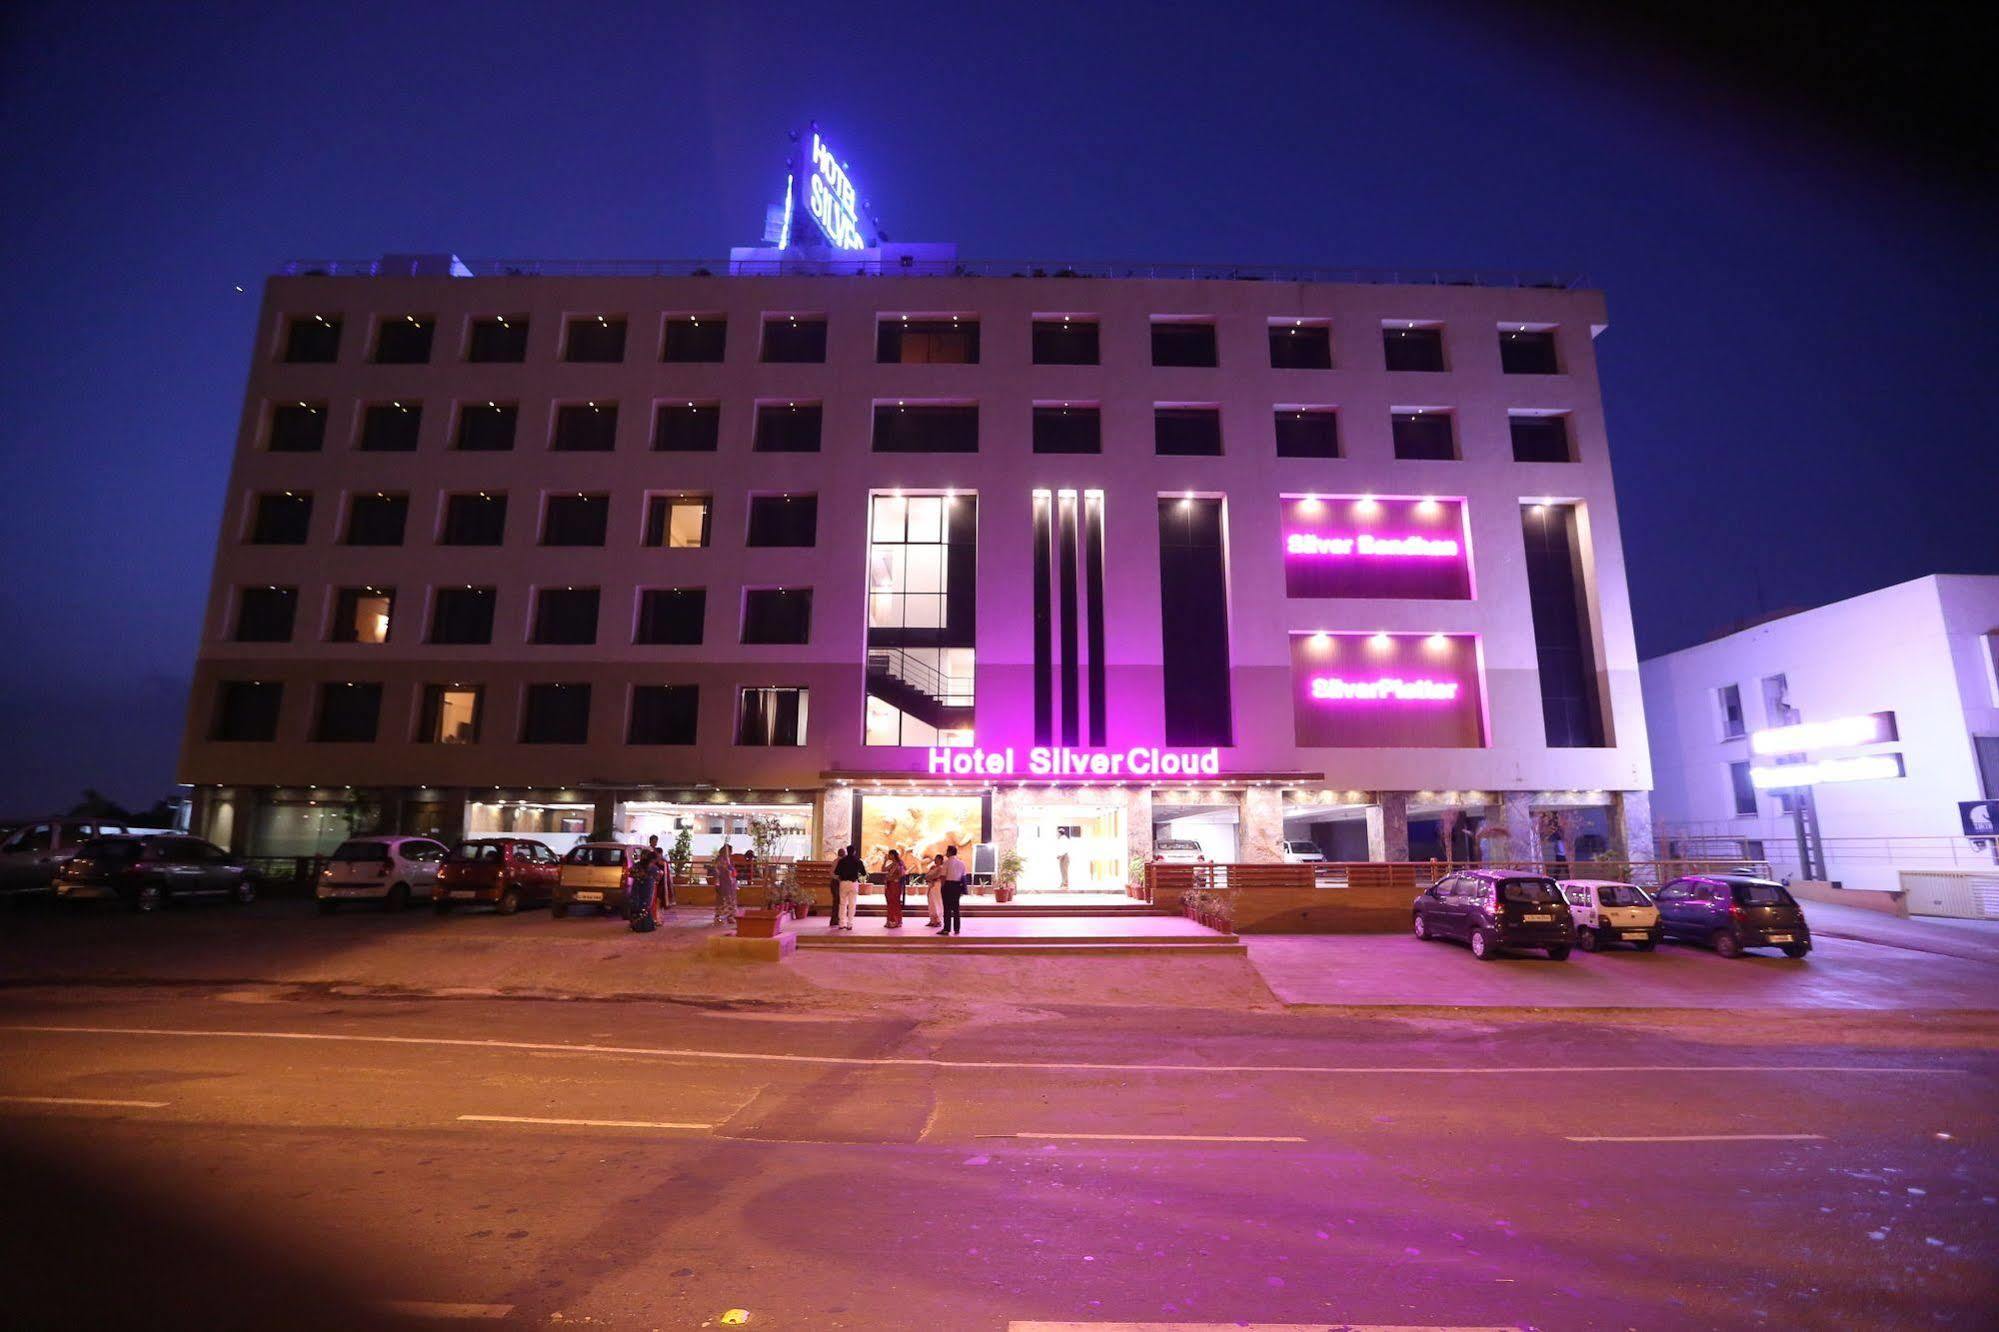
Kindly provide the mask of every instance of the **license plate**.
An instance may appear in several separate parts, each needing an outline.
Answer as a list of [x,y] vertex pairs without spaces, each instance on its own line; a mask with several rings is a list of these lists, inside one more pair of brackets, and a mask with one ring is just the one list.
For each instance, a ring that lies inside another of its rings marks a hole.
[[1646,931],[1632,931],[1622,933],[1622,938],[1627,941],[1641,941],[1649,937]]
[[602,892],[594,891],[579,891],[574,894],[574,900],[584,902],[601,902],[604,896]]
[[475,898],[476,894],[473,890],[453,890],[448,895],[451,899],[464,900],[469,900]]
[[1548,914],[1525,914],[1520,918],[1527,923],[1547,923],[1552,921],[1552,916]]
[[1794,935],[1786,933],[1784,934],[1771,934],[1767,937],[1771,943],[1790,943],[1794,941]]

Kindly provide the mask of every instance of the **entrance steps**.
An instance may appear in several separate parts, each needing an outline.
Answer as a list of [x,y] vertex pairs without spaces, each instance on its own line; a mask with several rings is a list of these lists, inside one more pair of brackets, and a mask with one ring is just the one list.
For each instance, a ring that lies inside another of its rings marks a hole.
[[966,914],[966,932],[946,938],[929,929],[922,914],[906,915],[903,927],[891,930],[878,918],[858,917],[853,931],[831,931],[825,918],[815,916],[797,924],[799,949],[894,955],[963,953],[1148,955],[1181,956],[1245,955],[1247,947],[1234,935],[1217,932],[1182,916],[1126,913],[1120,917],[1077,915],[1049,916],[1023,915],[1001,906],[985,917]]
[[[965,902],[960,910],[966,918],[1121,918],[1175,916],[1180,914],[1170,909],[1136,901],[1127,904],[1053,904],[1041,905],[1023,902],[1017,898],[1009,904]],[[870,904],[864,900],[857,905],[857,916],[880,918],[886,915],[886,904]],[[920,899],[913,899],[905,908],[905,916],[924,914],[925,908]]]

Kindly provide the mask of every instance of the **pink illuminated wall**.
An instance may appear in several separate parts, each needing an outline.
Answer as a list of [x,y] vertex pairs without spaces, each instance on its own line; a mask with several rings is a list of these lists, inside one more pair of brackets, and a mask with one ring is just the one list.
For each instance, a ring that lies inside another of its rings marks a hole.
[[1296,743],[1303,748],[1479,748],[1486,744],[1483,695],[1476,636],[1460,634],[1297,633],[1291,639]]
[[1463,501],[1455,499],[1382,499],[1352,496],[1291,497],[1283,502],[1281,531],[1287,595],[1293,598],[1369,598],[1465,600],[1473,595]]

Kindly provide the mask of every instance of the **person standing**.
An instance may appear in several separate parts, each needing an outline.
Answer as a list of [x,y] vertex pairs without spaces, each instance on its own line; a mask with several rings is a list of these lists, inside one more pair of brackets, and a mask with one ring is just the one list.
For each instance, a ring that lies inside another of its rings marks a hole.
[[628,903],[628,912],[634,931],[645,932],[657,927],[661,919],[661,881],[664,865],[656,851],[648,849],[640,852],[632,872]]
[[961,902],[969,872],[963,861],[959,858],[957,845],[947,847],[943,876],[943,935],[962,934]]
[[896,849],[890,847],[885,856],[882,869],[884,893],[886,904],[886,929],[898,929],[902,926],[903,908],[903,889],[906,873],[900,854]]
[[719,849],[711,864],[711,872],[715,893],[714,924],[734,924],[737,911],[737,874],[731,844],[725,841]]
[[835,920],[832,929],[852,932],[858,893],[859,881],[866,873],[864,864],[856,853],[855,847],[847,845],[834,865]]
[[936,929],[941,928],[943,922],[942,909],[942,885],[944,877],[944,856],[934,854],[924,872],[926,898],[929,928]]

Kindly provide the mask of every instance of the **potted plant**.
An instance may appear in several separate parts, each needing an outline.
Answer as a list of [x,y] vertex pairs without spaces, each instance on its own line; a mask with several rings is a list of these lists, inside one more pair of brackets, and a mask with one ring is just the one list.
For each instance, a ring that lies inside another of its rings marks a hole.
[[785,913],[781,910],[770,907],[741,909],[737,914],[736,935],[742,938],[775,938],[782,930]]
[[814,904],[813,893],[799,881],[795,871],[774,875],[766,891],[765,900],[767,908],[789,914],[793,919],[802,920],[809,915]]
[[1145,857],[1133,854],[1128,859],[1128,891],[1134,898],[1145,900],[1147,896],[1147,861]]
[[680,884],[687,883],[693,860],[691,828],[682,827],[668,852],[667,857],[676,893]]
[[1010,903],[1017,892],[1018,879],[1025,864],[1016,850],[1009,848],[1001,853],[997,860],[994,878],[995,898],[998,903]]

